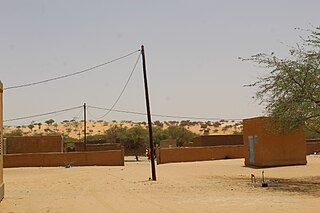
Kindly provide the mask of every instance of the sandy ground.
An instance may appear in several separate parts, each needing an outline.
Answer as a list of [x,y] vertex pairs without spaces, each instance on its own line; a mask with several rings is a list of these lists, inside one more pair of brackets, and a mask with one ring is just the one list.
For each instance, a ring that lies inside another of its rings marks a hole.
[[[150,165],[145,158],[141,162],[127,161],[125,167],[74,167],[69,169],[63,168],[19,168],[5,169],[4,174],[6,191],[5,198],[0,204],[0,213],[19,212],[105,212],[181,212],[185,213],[194,212],[320,212],[320,156],[308,156],[308,166],[295,166],[258,169],[243,167],[243,159],[171,164],[157,165],[158,181],[149,181],[150,173]],[[261,188],[261,174],[264,170],[269,187]],[[252,184],[250,178],[251,174],[256,175],[257,184]]]

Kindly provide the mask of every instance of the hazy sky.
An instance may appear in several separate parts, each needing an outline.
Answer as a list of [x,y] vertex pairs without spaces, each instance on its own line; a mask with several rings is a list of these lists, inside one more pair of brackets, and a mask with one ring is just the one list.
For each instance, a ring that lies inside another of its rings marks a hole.
[[[141,44],[145,44],[152,114],[157,114],[227,119],[244,118],[263,115],[263,108],[251,99],[256,89],[243,86],[254,82],[258,76],[266,74],[266,70],[258,67],[253,63],[239,61],[238,56],[247,57],[260,52],[273,52],[281,56],[287,56],[288,46],[299,42],[299,36],[307,33],[293,28],[299,27],[305,29],[310,29],[314,26],[319,26],[320,14],[320,1],[281,1],[277,0],[261,1],[236,0],[206,1],[171,0],[155,1],[124,0],[120,1],[69,0],[41,1],[32,0],[26,1],[0,0],[0,79],[6,87],[29,83],[59,76],[79,71],[116,58],[139,49]],[[4,119],[8,119],[38,114],[79,106],[85,103],[91,106],[111,108],[125,84],[139,54],[137,53],[129,57],[87,73],[35,86],[4,91]],[[115,109],[145,112],[141,59],[126,89]],[[7,123],[5,125],[18,124],[28,124],[32,121],[43,122],[50,118],[57,120],[69,120],[75,117],[82,119],[82,111],[78,109],[65,113]],[[101,119],[108,120],[131,120],[144,121],[147,117],[113,112]],[[89,120],[103,115],[105,111],[89,109]],[[152,120],[175,120],[156,117]]]

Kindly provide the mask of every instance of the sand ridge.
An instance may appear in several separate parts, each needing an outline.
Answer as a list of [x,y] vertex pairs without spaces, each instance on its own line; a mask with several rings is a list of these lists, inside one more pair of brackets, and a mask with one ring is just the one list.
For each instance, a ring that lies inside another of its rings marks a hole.
[[[30,125],[14,126],[4,126],[4,134],[9,133],[17,129],[22,130],[24,136],[56,134],[60,134],[67,135],[73,138],[79,138],[83,137],[83,122],[74,121],[70,121],[66,122],[56,123],[49,125],[42,122],[40,126],[38,122],[33,123],[33,127],[31,130],[28,126]],[[188,122],[188,125],[181,125],[181,122],[175,121],[169,121],[161,122],[161,128],[164,129],[168,128],[170,125],[177,126],[182,126],[188,130],[198,135],[203,135],[205,131],[206,134],[215,135],[223,135],[238,133],[242,132],[242,123],[234,121],[223,121],[211,122]],[[114,126],[131,128],[133,127],[140,126],[144,128],[148,128],[146,122],[120,121],[113,121],[109,122],[103,121],[88,121],[86,127],[87,125],[87,135],[92,135],[103,134],[109,129]]]

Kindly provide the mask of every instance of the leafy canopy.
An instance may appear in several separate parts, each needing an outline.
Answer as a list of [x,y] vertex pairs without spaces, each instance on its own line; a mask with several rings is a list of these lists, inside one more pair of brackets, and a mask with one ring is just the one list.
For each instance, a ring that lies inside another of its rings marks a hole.
[[241,59],[252,61],[272,70],[268,76],[259,78],[256,82],[250,85],[258,88],[255,98],[260,101],[260,104],[265,104],[269,116],[277,123],[280,130],[287,132],[292,131],[304,125],[309,129],[315,131],[320,132],[320,26],[308,31],[310,35],[306,38],[301,38],[302,42],[289,50],[289,57],[284,59],[276,57],[274,53],[268,54],[261,53],[253,56],[247,59]]

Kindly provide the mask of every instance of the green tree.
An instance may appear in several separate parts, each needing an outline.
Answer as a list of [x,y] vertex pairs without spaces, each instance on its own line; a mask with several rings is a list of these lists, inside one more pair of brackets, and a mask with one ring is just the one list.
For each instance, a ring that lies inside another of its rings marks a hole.
[[289,57],[285,58],[278,58],[274,53],[268,54],[261,53],[244,60],[248,60],[263,66],[271,70],[268,76],[259,78],[256,82],[250,85],[258,88],[255,97],[261,104],[265,105],[268,114],[276,124],[277,128],[285,132],[289,132],[304,126],[313,131],[320,133],[320,26],[309,31],[309,37],[302,38],[302,42],[289,50]]
[[177,143],[177,146],[182,146],[186,143],[190,142],[195,136],[196,135],[192,132],[182,127],[176,126],[170,126],[165,130],[165,134],[167,134],[169,139],[176,139]]
[[37,123],[39,131],[41,129],[42,123]]
[[182,127],[191,126],[194,124],[189,120],[184,120],[180,121],[180,124],[178,124]]
[[158,121],[154,121],[153,123],[154,125],[162,128],[164,125],[162,122],[157,120]]
[[107,130],[105,132],[105,137],[107,142],[114,143],[120,143],[121,138],[123,138],[123,136],[125,133],[127,129],[128,128],[124,127],[113,126],[111,127]]
[[35,127],[34,126],[33,124],[29,124],[28,127],[31,131],[33,131],[31,130]]
[[219,122],[215,122],[212,124],[214,128],[215,126],[217,128],[221,126],[221,123]]
[[207,128],[208,125],[205,123],[203,123],[199,126],[203,129]]
[[52,125],[55,121],[52,119],[48,119],[50,120],[46,120],[45,122],[48,126]]
[[148,139],[148,131],[145,129],[139,126],[135,127],[133,127],[125,131],[125,134],[121,135],[121,141],[123,145],[125,148],[126,149],[133,151],[137,161],[139,160],[137,150],[147,143]]
[[160,141],[163,140],[168,139],[168,136],[167,131],[163,130],[161,127],[157,126],[153,126],[153,130],[152,128],[153,134],[153,138],[154,144],[156,144],[160,145]]

